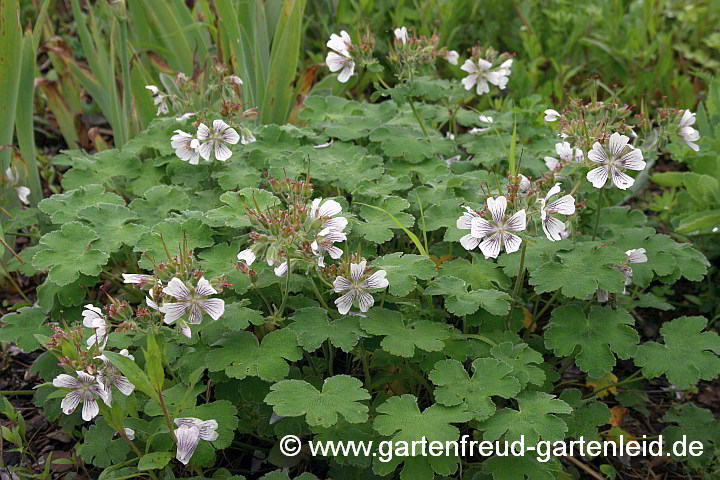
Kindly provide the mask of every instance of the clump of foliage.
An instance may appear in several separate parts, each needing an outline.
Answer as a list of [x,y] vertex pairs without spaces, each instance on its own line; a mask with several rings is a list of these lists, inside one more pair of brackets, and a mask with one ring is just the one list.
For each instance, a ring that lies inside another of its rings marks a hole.
[[[640,336],[644,315],[673,310],[664,295],[674,283],[703,281],[710,265],[701,251],[653,228],[643,212],[626,204],[642,187],[661,147],[679,150],[703,146],[689,110],[665,110],[654,119],[617,101],[573,100],[552,110],[534,95],[515,102],[501,98],[516,67],[513,55],[478,46],[467,56],[440,46],[438,38],[398,27],[388,49],[397,85],[384,85],[370,36],[354,41],[346,32],[330,37],[327,63],[342,84],[364,70],[377,78],[371,104],[331,95],[309,95],[298,115],[301,125],[250,125],[256,112],[241,101],[240,80],[218,65],[205,76],[168,78],[166,89],[148,88],[160,117],[122,147],[90,154],[68,149],[55,158],[64,190],[33,207],[9,206],[6,232],[36,232],[39,241],[5,262],[9,274],[44,277],[33,303],[3,317],[0,338],[27,350],[44,349],[32,367],[45,381],[34,397],[47,416],[80,435],[76,451],[84,463],[103,469],[102,478],[262,478],[368,478],[374,475],[422,480],[437,478],[569,478],[585,462],[538,461],[533,457],[398,457],[387,463],[372,457],[283,457],[277,441],[290,433],[303,440],[458,440],[463,434],[489,441],[616,437],[603,396],[629,385],[640,391],[670,383],[678,392],[720,376],[720,339],[703,316],[678,316],[662,325],[658,339]],[[718,431],[712,413],[688,403],[674,406],[662,417],[672,438],[701,424]],[[717,470],[713,436],[698,434],[709,454],[681,461],[693,472]],[[497,96],[494,110],[475,111],[477,96]],[[462,81],[437,78],[436,66],[455,68]],[[643,402],[618,396],[618,403],[631,407]]]

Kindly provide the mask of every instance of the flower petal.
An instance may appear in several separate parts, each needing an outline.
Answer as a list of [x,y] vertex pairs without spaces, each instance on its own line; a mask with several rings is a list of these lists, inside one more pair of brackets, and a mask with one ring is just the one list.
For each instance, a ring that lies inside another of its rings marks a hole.
[[588,160],[589,160],[595,163],[608,163],[609,159],[607,153],[603,147],[599,142],[595,142],[592,147],[592,148],[588,153]]
[[487,206],[491,213],[493,220],[497,223],[501,223],[504,219],[507,206],[507,200],[504,196],[500,196],[496,198],[489,197],[487,200]]
[[335,278],[333,283],[334,291],[337,293],[345,292],[351,289],[352,285],[350,281],[344,277],[339,276]]
[[476,237],[471,234],[468,234],[460,238],[460,242],[463,247],[464,248],[469,251],[475,249],[480,243],[482,239]]
[[497,258],[500,252],[501,242],[501,233],[496,233],[491,236],[487,238],[480,244],[480,248],[485,258]]
[[374,303],[374,299],[372,295],[366,292],[363,292],[358,295],[358,304],[360,311],[364,313],[368,311],[372,307]]
[[204,123],[200,123],[198,127],[197,134],[196,134],[198,139],[201,140],[206,140],[210,138],[211,137],[210,130]]
[[186,311],[190,308],[190,302],[179,302],[175,303],[165,303],[157,309],[162,313],[164,313],[164,323],[169,324],[173,323],[184,315]]
[[575,211],[575,200],[572,196],[568,194],[553,202],[546,206],[545,211],[553,213],[557,213],[565,215],[572,215]]
[[188,300],[192,297],[190,291],[184,283],[178,277],[174,277],[169,281],[167,286],[163,288],[163,293],[171,296],[179,300]]
[[334,303],[337,307],[340,314],[345,315],[348,313],[352,306],[353,301],[355,294],[355,290],[350,290],[349,292],[336,299]]
[[496,230],[496,227],[491,224],[485,219],[481,217],[477,217],[472,220],[471,225],[471,235],[477,239],[481,239]]
[[219,141],[215,142],[215,151],[214,149],[215,156],[218,161],[225,161],[232,157],[232,152],[226,145]]
[[196,449],[200,439],[200,432],[198,428],[194,426],[186,426],[184,425],[175,430],[175,436],[177,440],[177,444],[176,459],[186,466],[188,464]]
[[514,214],[513,216],[509,218],[505,225],[509,229],[515,231],[522,231],[526,229],[526,213],[524,209],[522,209]]
[[388,280],[385,277],[387,273],[385,270],[378,270],[369,277],[363,282],[363,287],[369,289],[382,289],[386,288],[389,284]]
[[197,284],[195,294],[196,292],[196,297],[205,297],[216,294],[218,293],[207,280],[203,276],[199,279]]
[[646,163],[643,159],[643,155],[641,149],[633,149],[621,157],[621,158],[615,163],[620,166],[631,170],[640,171],[644,170]]
[[602,188],[605,184],[607,180],[608,176],[608,168],[605,166],[601,166],[589,171],[586,177],[592,184],[596,188]]
[[71,391],[65,396],[61,402],[61,408],[64,414],[68,415],[72,414],[77,407],[83,399],[83,395],[78,391]]
[[359,263],[351,263],[351,279],[356,282],[359,282],[363,276],[366,266],[366,261],[364,260]]
[[326,200],[322,204],[317,211],[317,217],[331,217],[341,212],[342,211],[342,207],[337,201],[333,200]]
[[523,240],[519,236],[512,234],[508,232],[503,232],[503,241],[506,253],[512,253],[518,251]]
[[82,416],[83,420],[88,421],[92,420],[99,412],[99,407],[96,400],[90,395],[84,397],[83,403]]
[[201,300],[197,300],[197,304],[214,320],[218,320],[223,314],[225,305],[224,300],[220,299],[203,299]]
[[566,228],[564,223],[554,217],[547,215],[542,224],[543,230],[547,238],[551,241],[558,241],[562,239],[561,234]]
[[354,73],[355,62],[351,61],[346,61],[346,62],[341,72],[337,78],[338,82],[342,83],[346,83],[349,79]]
[[123,273],[122,275],[125,284],[134,284],[153,283],[155,279],[154,275],[140,274],[127,274]]
[[610,137],[608,145],[610,153],[613,158],[618,158],[625,148],[629,141],[629,137],[615,132]]
[[221,140],[230,144],[233,145],[237,144],[240,140],[240,136],[234,128],[228,127],[222,132],[220,138]]
[[245,261],[247,265],[252,265],[252,263],[256,260],[256,256],[252,250],[248,248],[238,253],[237,258],[240,261]]
[[625,190],[631,187],[634,183],[634,179],[623,172],[617,168],[613,167],[611,168],[612,180],[613,184],[620,189]]
[[52,380],[53,386],[57,387],[66,388],[76,388],[80,385],[77,379],[67,374],[60,374]]
[[125,376],[117,376],[115,379],[114,384],[116,387],[123,395],[128,396],[134,391],[135,387]]
[[629,263],[644,263],[648,261],[645,248],[639,248],[637,249],[632,249],[625,252]]
[[197,303],[193,303],[190,308],[190,312],[189,314],[187,323],[193,325],[200,324],[202,321],[203,313],[200,307]]
[[[460,68],[462,70],[471,74],[477,72],[477,66],[471,59],[467,59]],[[470,89],[468,88],[466,87],[466,89]]]

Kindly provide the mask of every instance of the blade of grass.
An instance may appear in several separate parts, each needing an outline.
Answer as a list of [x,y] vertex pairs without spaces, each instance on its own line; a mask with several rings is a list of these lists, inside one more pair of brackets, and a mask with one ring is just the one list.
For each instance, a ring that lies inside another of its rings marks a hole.
[[17,104],[16,109],[16,120],[15,127],[20,151],[26,163],[27,177],[22,183],[28,186],[31,191],[29,198],[32,204],[37,204],[42,198],[42,189],[36,162],[36,155],[33,126],[33,103],[35,68],[35,52],[32,33],[28,32],[24,36],[22,43],[20,74]]
[[243,90],[243,94],[245,98],[255,104],[257,103],[254,86],[255,81],[249,72],[248,57],[246,50],[247,43],[244,38],[238,19],[239,12],[236,11],[230,0],[216,0],[216,7],[219,21],[224,30],[230,47],[231,63],[234,67],[235,73],[239,75],[244,81]]
[[[17,0],[2,0],[0,12],[0,93],[0,142],[0,146],[12,144],[18,93],[18,88],[20,77],[20,64],[21,58],[18,54],[22,48],[22,37],[19,19],[19,9]],[[0,151],[0,158],[2,162],[2,173],[9,167],[11,153],[8,149]]]
[[262,123],[266,124],[271,123],[281,124],[285,122],[289,113],[294,93],[292,83],[295,78],[300,50],[302,17],[305,5],[305,0],[285,0],[282,9],[273,38],[267,86],[262,108]]
[[384,213],[390,217],[396,225],[404,231],[408,236],[422,255],[428,256],[428,251],[424,248],[420,239],[411,231],[402,224],[397,218],[387,211],[379,207],[362,203],[356,202],[355,204],[367,207]]
[[510,175],[515,176],[517,168],[516,159],[516,153],[517,141],[516,143],[517,135],[517,125],[514,120],[513,128],[513,132],[511,138],[510,149],[508,157],[509,163],[509,169]]

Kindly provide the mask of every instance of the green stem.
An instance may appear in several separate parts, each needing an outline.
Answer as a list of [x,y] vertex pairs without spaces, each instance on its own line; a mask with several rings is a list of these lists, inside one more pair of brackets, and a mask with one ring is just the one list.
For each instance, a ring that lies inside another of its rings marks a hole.
[[422,129],[423,133],[426,138],[429,138],[429,135],[423,121],[422,120],[416,108],[412,99],[412,98],[408,97],[408,101],[412,111],[416,118],[418,123]]
[[314,293],[318,300],[325,309],[329,311],[330,309],[322,296],[321,292],[320,292],[315,283],[314,278],[310,277],[312,284],[312,288]]
[[597,394],[609,389],[629,383],[639,379],[643,377],[641,371],[639,370],[633,374],[629,377],[618,382],[614,384],[607,385],[601,388],[595,390],[591,393],[582,398],[585,399],[598,395]]
[[[522,286],[524,280],[525,266],[524,267],[527,243],[525,240],[522,244],[519,269],[512,295],[514,302],[517,302],[517,297]],[[508,330],[511,317],[513,309],[513,306],[511,306],[505,319],[505,329]]]
[[497,345],[496,343],[487,337],[477,334],[465,334],[464,336],[468,338],[480,340],[493,347]]
[[361,360],[363,368],[365,384],[365,388],[369,391],[371,391],[371,385],[372,379],[369,366],[368,356],[366,352],[363,352],[362,355]]
[[[554,292],[554,293],[548,301],[540,311],[535,318],[540,318],[551,306],[554,301],[560,293],[560,289]],[[537,323],[534,318],[533,320],[535,324],[536,323]]]
[[172,425],[172,421],[170,419],[169,413],[166,407],[164,402],[164,398],[162,392],[158,392],[158,397],[160,406],[163,412],[164,417],[170,433],[174,443],[177,443],[177,439]]
[[289,294],[289,287],[292,264],[291,261],[293,259],[289,258],[287,260],[288,264],[286,276],[286,280],[285,289],[282,302],[279,311],[278,318],[281,318],[284,313],[285,308]]
[[595,222],[593,230],[592,240],[595,240],[599,224],[600,217],[600,213],[602,208],[602,204],[604,199],[604,188],[601,188],[598,196],[598,200],[596,216]]
[[2,264],[3,269],[8,279],[12,285],[26,302],[32,304],[32,303],[29,299],[25,294],[20,286],[8,270],[5,264],[5,262],[0,259],[0,264]]
[[29,395],[33,395],[37,392],[33,390],[2,390],[1,392],[0,390],[0,395],[7,396],[11,396],[16,395],[14,396]]

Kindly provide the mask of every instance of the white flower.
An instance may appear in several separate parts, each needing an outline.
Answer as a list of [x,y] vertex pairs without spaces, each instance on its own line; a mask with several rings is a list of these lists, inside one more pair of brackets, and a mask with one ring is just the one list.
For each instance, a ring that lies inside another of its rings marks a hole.
[[322,149],[330,147],[333,143],[333,139],[331,138],[329,141],[322,144],[316,145],[313,146],[314,149]]
[[178,81],[185,82],[186,82],[190,80],[184,72],[179,72],[176,77]]
[[[104,388],[109,401],[112,397],[112,386],[115,386],[123,395],[128,396],[134,391],[135,387],[126,377],[122,375],[118,369],[109,361],[105,355],[101,355],[95,358],[101,359],[104,364],[104,369],[97,374],[97,382]],[[123,349],[118,353],[134,361],[134,357],[129,353],[127,349]]]
[[[641,171],[645,168],[646,164],[643,160],[642,151],[629,145],[629,137],[615,132],[610,137],[607,151],[598,141],[594,143],[592,149],[588,153],[588,160],[603,165],[588,172],[587,178],[595,188],[602,188],[608,179],[608,175],[612,175],[612,182],[620,189],[624,190],[630,188],[634,183],[634,179],[622,171],[626,169]],[[626,153],[622,153],[629,149]]]
[[94,333],[88,338],[87,343],[88,349],[89,349],[96,345],[99,351],[103,351],[107,343],[109,334],[109,324],[106,318],[102,313],[101,309],[90,304],[86,304],[82,313],[83,319],[83,325],[88,328],[92,329]]
[[366,265],[366,261],[364,260],[357,264],[353,263],[350,264],[351,273],[350,278],[339,276],[333,281],[334,291],[337,293],[348,292],[334,301],[340,313],[344,315],[348,313],[354,302],[357,301],[359,308],[362,313],[367,312],[374,303],[374,299],[368,290],[375,289],[385,289],[389,284],[385,270],[378,270],[369,277],[363,280]]
[[561,234],[565,231],[566,227],[564,223],[549,214],[553,214],[572,215],[575,211],[575,199],[569,194],[564,196],[548,204],[549,199],[560,192],[560,183],[556,183],[547,194],[544,199],[540,199],[541,216],[542,226],[547,238],[551,241],[558,241],[562,239]]
[[453,65],[457,65],[459,57],[458,51],[450,50],[446,51],[444,55],[446,59],[449,63]]
[[124,433],[128,440],[134,440],[135,436],[135,432],[133,429],[126,427],[124,427]]
[[239,76],[236,75],[233,75],[225,77],[225,81],[232,83],[239,86],[239,85],[243,85],[243,81],[242,80]]
[[553,122],[562,117],[563,115],[561,114],[557,111],[553,109],[548,109],[544,110],[544,120],[548,122]]
[[624,266],[622,270],[624,274],[624,280],[625,286],[631,285],[632,281],[633,271],[629,264],[638,263],[646,263],[648,260],[645,248],[640,248],[636,249],[632,249],[625,252],[626,253],[628,265]]
[[199,141],[189,134],[181,130],[175,130],[175,135],[171,137],[171,145],[175,150],[176,156],[182,160],[188,162],[192,165],[197,165],[199,162],[200,154],[199,149],[200,145]]
[[395,28],[393,31],[395,36],[396,41],[402,41],[403,45],[407,44],[408,38],[408,32],[407,27],[403,26],[399,28]]
[[689,110],[685,110],[683,115],[679,123],[678,134],[693,151],[699,151],[699,146],[694,142],[700,139],[699,131],[691,127],[696,122],[696,115]]
[[323,202],[321,198],[317,198],[312,201],[310,212],[310,216],[313,221],[322,221],[321,226],[321,231],[318,235],[325,235],[331,231],[342,232],[349,222],[345,217],[334,217],[342,211],[342,207],[336,200],[327,200]]
[[240,261],[244,261],[249,267],[256,260],[256,256],[252,249],[248,248],[238,253],[237,258]]
[[502,243],[507,253],[511,253],[517,251],[520,247],[522,239],[510,231],[523,231],[526,227],[526,217],[524,208],[517,212],[509,218],[506,218],[507,200],[503,195],[494,199],[491,197],[487,199],[487,209],[491,212],[493,223],[483,218],[478,216],[471,221],[471,235],[477,239],[485,238],[479,246],[485,258],[497,258],[500,252]]
[[246,128],[242,128],[241,133],[241,139],[240,141],[242,145],[247,145],[256,142],[256,138],[250,130]]
[[15,190],[19,200],[24,204],[27,205],[29,204],[28,197],[31,191],[28,187],[24,186],[18,185],[19,177],[16,171],[13,167],[8,167],[5,173],[9,183]]
[[81,371],[76,371],[77,379],[67,374],[59,374],[53,381],[53,386],[61,388],[66,388],[71,390],[63,399],[61,403],[61,408],[66,415],[70,415],[82,401],[83,404],[82,415],[83,420],[88,421],[92,420],[99,412],[99,407],[95,397],[101,398],[109,407],[111,404],[106,392],[93,376]]
[[288,271],[289,265],[287,260],[285,261],[284,261],[274,268],[274,274],[278,277],[283,277]]
[[177,418],[173,421],[178,428],[175,431],[175,436],[177,440],[177,444],[176,459],[185,465],[188,464],[195,451],[200,440],[213,441],[217,440],[218,434],[216,431],[218,424],[216,420],[209,420],[205,421],[195,418]]
[[493,117],[489,116],[481,115],[479,115],[479,121],[483,123],[490,124],[491,124],[494,122]]
[[[480,215],[471,208],[466,206],[462,206],[466,211],[456,222],[456,228],[464,230],[471,230],[472,226],[472,220],[475,218],[480,218]],[[471,250],[475,248],[480,244],[482,237],[477,238],[473,237],[472,232],[464,236],[460,239],[461,245],[467,250]]]
[[[185,313],[189,312],[187,324],[198,324],[202,321],[203,312],[208,314],[213,320],[217,320],[224,314],[224,301],[221,299],[205,298],[218,293],[203,276],[196,285],[192,292],[179,278],[173,277],[162,292],[173,297],[179,302],[164,303],[158,310],[165,314],[164,319],[165,324],[172,324],[181,318]],[[190,330],[188,326],[181,322],[180,327],[183,334],[189,337]]]
[[352,41],[348,33],[343,30],[340,35],[331,34],[330,39],[326,44],[327,47],[335,51],[340,53],[345,52],[349,52],[352,47]]
[[207,161],[209,159],[214,147],[215,158],[220,161],[225,161],[232,156],[232,151],[224,144],[227,143],[233,145],[240,141],[240,137],[237,132],[222,120],[217,119],[213,121],[213,128],[212,130],[203,123],[199,124],[197,135],[198,140],[206,141],[199,146],[199,154]]
[[476,94],[481,95],[484,93],[489,93],[489,86],[488,82],[499,87],[501,89],[505,89],[507,85],[512,63],[512,59],[506,61],[497,69],[491,72],[492,63],[480,58],[475,62],[468,58],[460,68],[470,74],[461,80],[466,90],[471,90],[476,84]]
[[340,259],[344,251],[332,244],[347,240],[346,234],[342,232],[329,230],[326,234],[322,235],[318,234],[317,238],[312,242],[311,247],[313,252],[317,257],[317,265],[321,267],[325,267],[324,260],[324,254],[327,253],[334,259]]
[[154,103],[157,107],[157,115],[163,114],[167,114],[169,110],[167,105],[165,101],[165,98],[157,87],[153,85],[147,85],[145,88],[149,90],[152,94],[153,99]]
[[180,122],[184,121],[196,115],[195,114],[194,112],[187,112],[189,113],[184,113],[184,114],[178,117],[176,117],[176,120]]
[[153,284],[157,281],[153,275],[141,274],[129,274],[123,273],[122,276],[124,280],[124,284],[137,284],[144,285],[149,284]]
[[[632,267],[630,265],[634,263],[644,263],[648,261],[645,248],[639,248],[625,251],[627,258],[627,264],[614,266],[615,270],[620,270],[624,275],[624,287],[625,285],[624,293],[627,294],[627,286],[631,285],[632,281],[633,273]],[[598,302],[605,303],[609,300],[609,293],[607,290],[599,289],[597,291]]]
[[574,161],[579,162],[583,161],[584,155],[581,149],[577,148],[572,148],[568,142],[563,142],[555,144],[555,148],[559,158],[560,159],[548,156],[544,157],[545,164],[549,170],[554,170],[558,167]]
[[345,31],[341,31],[341,35],[332,34],[326,45],[333,51],[329,52],[326,58],[326,63],[331,72],[341,71],[337,78],[339,82],[343,83],[347,82],[354,72],[355,64],[350,54],[350,50],[352,47],[352,42],[350,37]]

